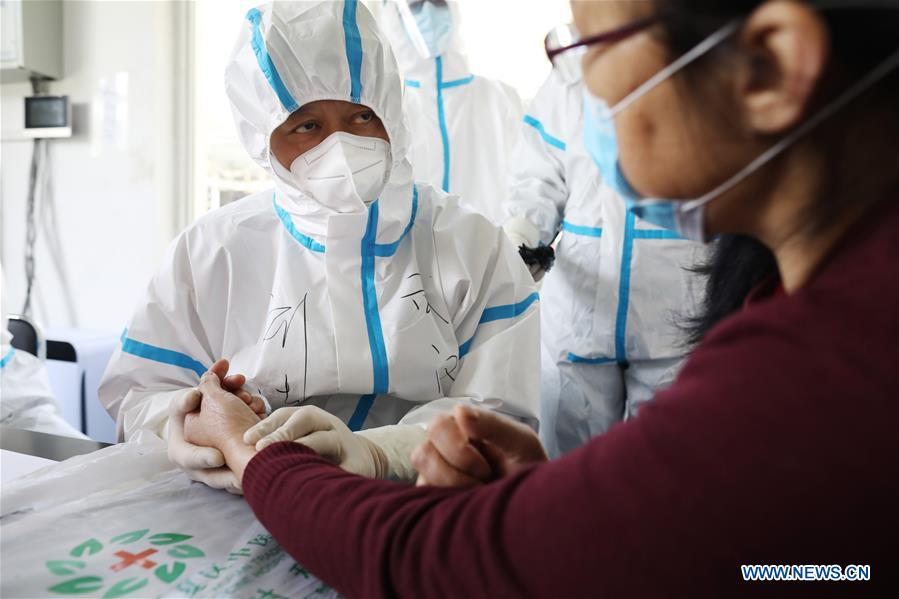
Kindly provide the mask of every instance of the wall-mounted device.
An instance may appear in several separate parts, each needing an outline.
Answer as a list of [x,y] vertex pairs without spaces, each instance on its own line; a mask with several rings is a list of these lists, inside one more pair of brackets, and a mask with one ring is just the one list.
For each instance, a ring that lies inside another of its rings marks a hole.
[[59,138],[72,136],[72,125],[71,106],[68,96],[37,95],[25,98],[25,112],[24,135],[31,138]]
[[56,80],[63,78],[63,4],[61,0],[0,0],[0,79],[4,83],[23,82],[35,77]]

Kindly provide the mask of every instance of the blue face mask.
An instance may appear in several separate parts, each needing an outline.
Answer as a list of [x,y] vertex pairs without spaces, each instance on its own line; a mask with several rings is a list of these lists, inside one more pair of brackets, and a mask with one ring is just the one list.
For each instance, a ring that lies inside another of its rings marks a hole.
[[648,222],[676,232],[684,238],[699,241],[708,241],[705,229],[705,205],[734,187],[793,144],[800,138],[899,66],[899,50],[891,55],[882,63],[850,88],[723,183],[699,198],[682,200],[646,198],[629,183],[620,166],[618,146],[613,118],[643,95],[691,62],[707,52],[736,31],[738,25],[735,21],[720,29],[698,45],[666,67],[612,107],[585,89],[584,108],[584,136],[585,146],[596,164],[605,183],[620,195],[629,211]]
[[676,201],[648,199],[641,195],[628,181],[620,167],[618,147],[613,118],[605,101],[592,95],[585,88],[584,97],[584,140],[587,149],[597,166],[604,183],[616,192],[624,202],[628,210],[638,217],[658,226],[677,232],[682,236],[690,238],[701,235],[687,236],[686,226],[680,226],[678,220],[679,206],[684,203]]
[[425,2],[418,11],[413,14],[415,24],[428,52],[427,58],[438,56],[444,53],[449,43],[453,30],[453,21],[450,9],[446,4],[439,6],[431,2]]
[[691,201],[646,198],[635,189],[626,178],[620,166],[618,146],[613,117],[651,89],[712,48],[734,32],[738,23],[731,23],[715,33],[689,52],[658,73],[619,102],[614,108],[610,108],[604,100],[593,95],[585,88],[584,95],[584,139],[586,148],[597,165],[604,182],[616,192],[626,204],[626,208],[636,216],[650,223],[676,232],[684,238],[700,241],[706,241],[704,229],[704,206],[712,197]]

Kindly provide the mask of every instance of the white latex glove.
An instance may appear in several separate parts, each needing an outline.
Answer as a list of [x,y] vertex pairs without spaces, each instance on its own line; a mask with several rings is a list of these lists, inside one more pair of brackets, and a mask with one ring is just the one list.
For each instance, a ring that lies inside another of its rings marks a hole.
[[185,393],[173,399],[169,406],[168,433],[168,456],[170,461],[182,469],[192,479],[217,489],[223,489],[233,494],[242,494],[242,487],[233,472],[226,466],[224,457],[218,449],[194,445],[184,440],[184,422],[186,414],[197,410],[201,405],[202,393],[197,389],[188,389]]
[[311,448],[330,461],[350,472],[372,478],[394,477],[414,481],[415,473],[411,466],[411,452],[426,436],[424,429],[416,426],[393,426],[354,433],[337,417],[315,406],[281,407],[270,416],[247,431],[244,436],[244,443],[253,444],[259,452],[272,443],[280,441],[295,441]]
[[[523,217],[519,216],[515,216],[508,219],[503,225],[503,231],[513,244],[516,250],[523,245],[528,248],[537,248],[540,242],[539,231],[530,221]],[[527,266],[535,282],[539,282],[545,274],[545,270],[537,264]]]

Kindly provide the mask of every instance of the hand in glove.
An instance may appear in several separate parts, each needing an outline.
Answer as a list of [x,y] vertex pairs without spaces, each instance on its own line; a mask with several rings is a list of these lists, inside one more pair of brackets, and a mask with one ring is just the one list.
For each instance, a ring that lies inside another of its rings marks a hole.
[[304,444],[347,471],[373,478],[391,478],[409,482],[414,481],[417,474],[411,463],[412,450],[426,440],[426,429],[415,425],[392,425],[369,429],[354,433],[338,418],[315,406],[279,408],[269,417],[247,431],[243,438],[245,443],[254,444],[258,452],[271,443],[282,441],[294,441]]
[[339,418],[315,406],[304,406],[300,407],[285,407],[275,410],[272,415],[246,431],[243,438],[245,443],[255,446],[258,452],[273,443],[281,441],[295,441],[312,449],[331,462],[350,472],[371,478],[384,478],[387,474],[387,458],[377,445],[363,436],[352,432]]
[[181,468],[191,479],[205,484],[213,488],[222,489],[234,494],[242,494],[242,487],[232,471],[225,466],[224,456],[218,449],[191,444],[184,440],[184,426],[186,415],[200,408],[202,393],[197,389],[188,389],[181,395],[173,399],[169,408],[168,457],[171,462]]
[[[202,394],[199,389],[189,389],[172,400],[169,407],[168,438],[168,459],[187,473],[190,478],[213,488],[224,489],[233,494],[242,494],[241,486],[231,470],[226,467],[224,457],[218,449],[198,446],[187,442],[184,437],[184,423],[186,415],[199,409],[201,404]],[[229,366],[227,360],[218,360],[210,370],[222,381],[221,388],[235,394],[261,418],[266,416],[265,402],[262,397],[241,389],[245,382],[245,377],[241,375],[226,376]]]
[[504,232],[516,248],[529,270],[535,282],[539,282],[551,268],[555,259],[553,247],[540,244],[538,230],[531,222],[520,216],[509,218],[503,225]]

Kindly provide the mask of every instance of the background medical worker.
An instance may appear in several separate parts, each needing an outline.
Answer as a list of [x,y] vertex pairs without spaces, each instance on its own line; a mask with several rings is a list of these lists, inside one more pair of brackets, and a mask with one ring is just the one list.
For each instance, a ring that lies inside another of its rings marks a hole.
[[[584,88],[576,65],[568,69],[555,68],[542,86],[521,123],[522,133],[514,153],[506,208],[511,217],[503,226],[514,245],[533,249],[551,244],[558,234],[553,268],[543,278],[541,293],[541,438],[551,457],[570,451],[623,419],[634,416],[639,407],[651,399],[656,390],[671,383],[689,346],[681,324],[693,315],[703,284],[691,270],[705,256],[704,246],[634,216],[626,210],[621,198],[603,180],[583,141]],[[549,35],[570,29],[565,25]]]
[[416,180],[428,182],[448,193],[460,196],[462,204],[482,213],[498,225],[506,219],[502,203],[505,194],[505,179],[510,163],[510,156],[518,136],[518,126],[522,113],[521,99],[507,84],[471,74],[461,41],[459,8],[455,2],[444,0],[400,0],[387,2],[382,9],[382,24],[395,50],[405,81],[405,103],[411,134],[410,156]]
[[2,319],[0,331],[0,424],[20,429],[87,439],[88,437],[76,429],[63,418],[59,404],[53,393],[46,367],[41,359],[27,352],[18,350],[11,345],[13,337],[8,328],[8,318],[6,280],[0,264],[0,298],[3,302],[0,308]]
[[250,156],[272,173],[275,187],[210,213],[179,235],[131,321],[105,375],[99,394],[126,439],[142,428],[163,436],[170,407],[176,420],[170,457],[199,480],[234,490],[236,483],[217,452],[202,451],[178,439],[182,415],[196,407],[198,378],[211,367],[222,382],[238,383],[279,410],[254,432],[277,439],[314,437],[337,461],[365,475],[413,478],[408,453],[423,436],[422,423],[460,403],[491,407],[536,426],[539,317],[532,280],[502,230],[427,184],[414,184],[407,154],[410,138],[402,110],[402,84],[393,55],[371,14],[361,3],[349,2],[276,2],[249,11],[224,78],[240,137]]
[[[409,488],[347,475],[296,442],[274,444],[256,455],[253,446],[229,444],[226,457],[242,474],[247,500],[278,542],[307,568],[347,596],[728,597],[762,593],[893,597],[899,585],[895,562],[897,536],[899,383],[899,150],[899,9],[894,2],[856,0],[823,3],[788,0],[654,0],[646,2],[572,2],[573,12],[586,52],[582,62],[591,105],[612,107],[583,131],[629,188],[634,209],[655,206],[685,236],[740,233],[761,241],[776,259],[778,279],[750,296],[744,309],[717,324],[689,356],[676,382],[631,419],[561,459],[546,463],[533,432],[497,414],[461,407],[434,422],[415,462],[429,482],[468,484],[491,480],[470,490]],[[237,399],[220,393],[216,404],[230,409],[231,419],[203,409],[191,434],[211,444],[228,444],[221,422],[231,422],[239,432],[252,412]],[[765,564],[809,565],[827,581],[762,582],[747,580],[750,566]],[[290,499],[301,491],[308,501],[297,510]],[[640,196],[675,199],[645,204]]]

